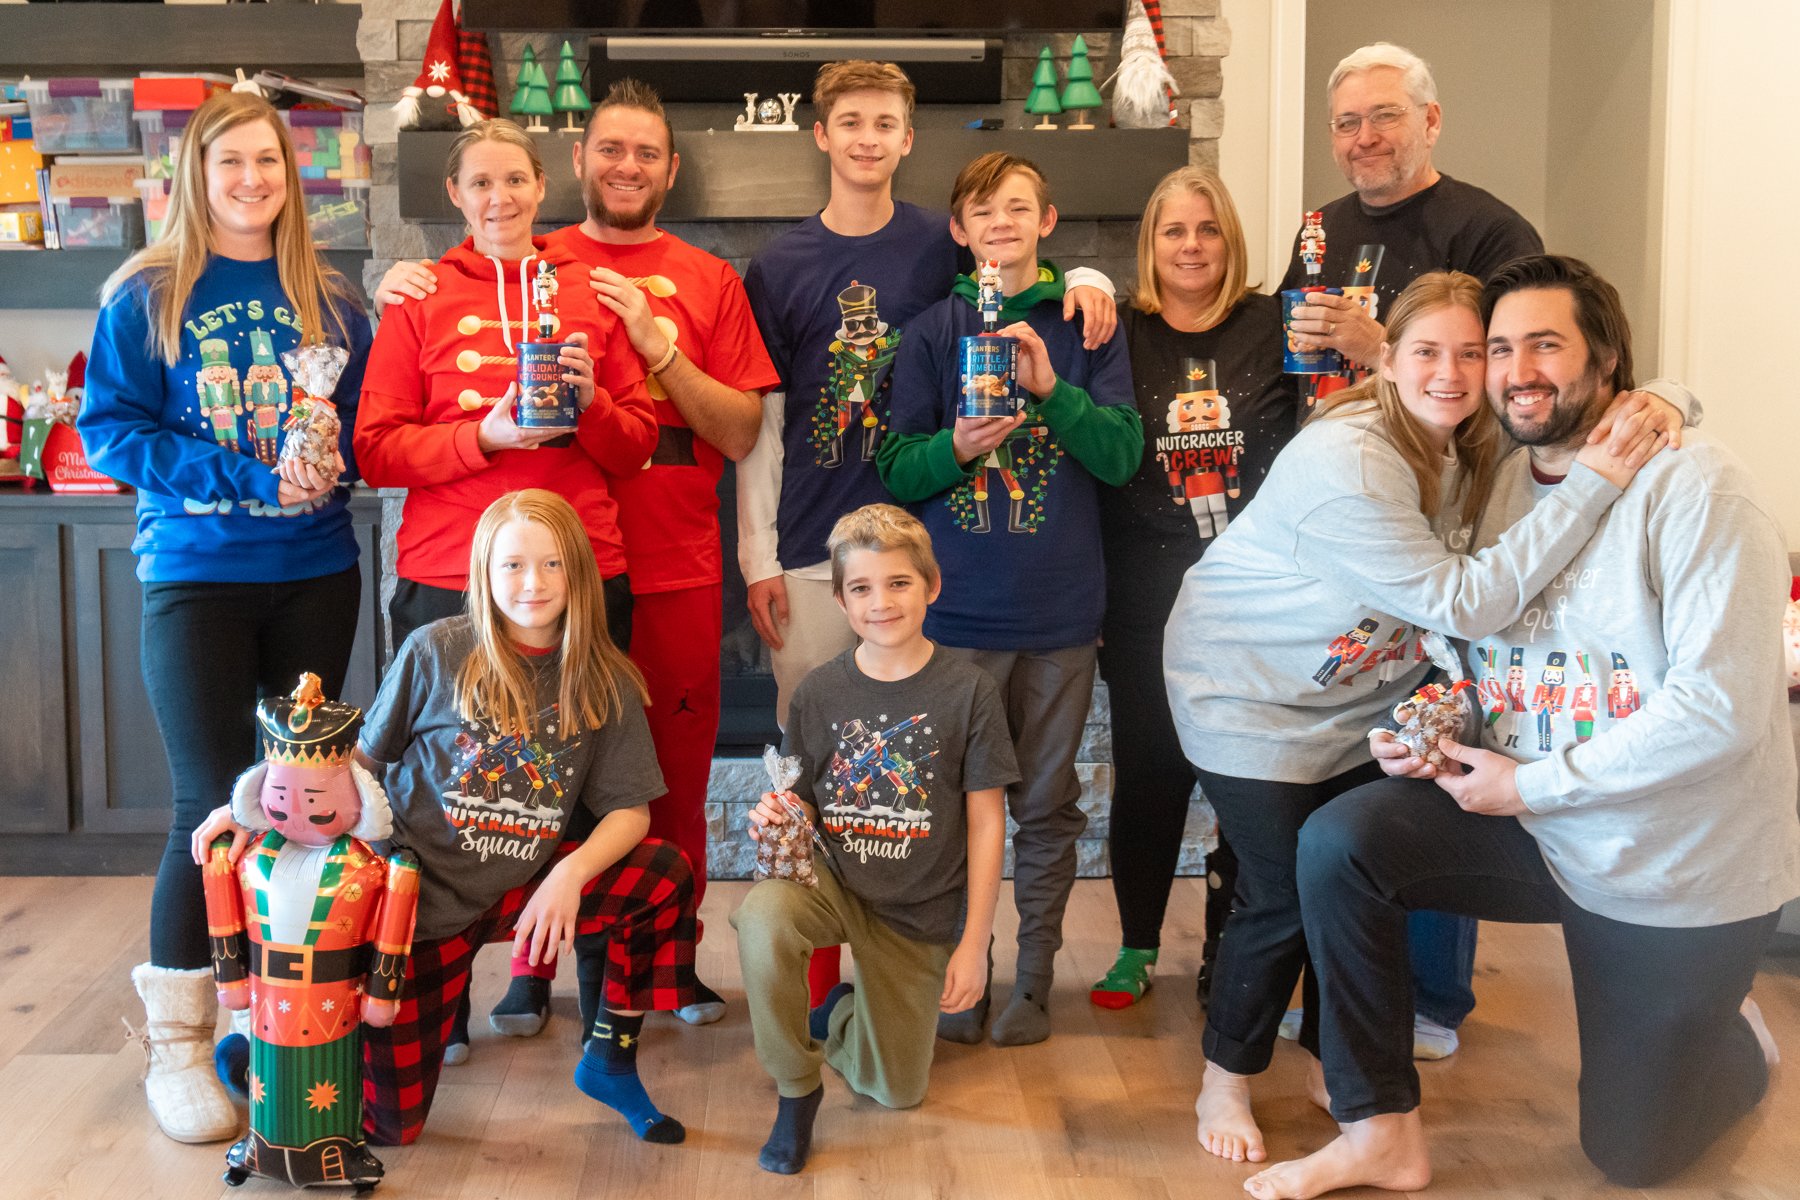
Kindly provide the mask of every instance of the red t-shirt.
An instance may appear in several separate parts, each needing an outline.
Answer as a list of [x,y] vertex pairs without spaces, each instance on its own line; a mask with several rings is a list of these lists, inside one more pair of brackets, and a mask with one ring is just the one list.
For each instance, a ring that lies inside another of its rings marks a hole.
[[[761,340],[740,278],[730,264],[664,231],[651,242],[625,245],[598,242],[574,225],[551,234],[545,241],[585,264],[608,267],[633,280],[645,292],[652,313],[689,361],[715,381],[741,391],[766,391],[780,381]],[[656,448],[635,470],[613,473],[632,589],[641,594],[717,584],[723,579],[717,492],[724,458],[716,448],[694,434],[654,377],[647,381],[659,427]]]
[[[354,437],[357,461],[364,480],[375,486],[409,488],[397,541],[397,573],[406,580],[456,590],[465,589],[473,533],[480,516],[493,501],[511,490],[534,487],[552,490],[569,501],[582,519],[603,578],[626,571],[625,551],[607,471],[628,472],[641,464],[655,446],[656,429],[641,365],[616,315],[600,306],[580,264],[540,240],[541,257],[559,266],[558,333],[585,332],[596,364],[596,394],[569,444],[483,454],[477,443],[478,422],[517,377],[516,347],[528,320],[529,283],[521,285],[518,262],[503,262],[500,280],[493,261],[475,252],[467,240],[436,265],[437,291],[424,302],[411,301],[387,308],[371,349]],[[512,345],[502,332],[502,305]]]

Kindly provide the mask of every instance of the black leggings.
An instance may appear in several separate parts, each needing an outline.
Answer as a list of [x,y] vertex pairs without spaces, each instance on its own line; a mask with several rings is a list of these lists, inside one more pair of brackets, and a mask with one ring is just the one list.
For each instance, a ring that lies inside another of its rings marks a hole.
[[150,954],[154,966],[193,970],[211,965],[201,872],[190,857],[191,833],[212,809],[229,801],[234,780],[260,758],[253,711],[260,698],[291,693],[303,671],[318,674],[329,698],[341,695],[355,634],[361,590],[360,569],[354,566],[334,575],[282,583],[151,582],[143,585],[142,666],[145,686],[165,748],[173,786],[173,819],[152,896]]
[[[1124,947],[1158,949],[1196,776],[1182,750],[1169,708],[1162,666],[1162,627],[1128,628],[1110,622],[1099,652],[1099,669],[1108,686],[1114,780],[1110,807],[1108,840],[1112,879]],[[1226,919],[1237,866],[1221,830],[1219,845],[1208,858],[1207,943],[1215,945]]]
[[1537,843],[1517,820],[1466,813],[1428,781],[1385,779],[1340,796],[1308,821],[1300,837],[1299,875],[1307,938],[1319,983],[1324,1070],[1334,1117],[1344,1122],[1417,1108],[1420,1088],[1413,1062],[1406,924],[1408,911],[1429,908],[1495,921],[1562,924],[1574,993],[1580,1048],[1580,1139],[1585,1153],[1616,1184],[1638,1188],[1662,1181],[1691,1163],[1731,1124],[1760,1101],[1769,1075],[1756,1037],[1739,1011],[1779,913],[1709,927],[1669,928],[1624,923],[1583,910],[1552,880]]

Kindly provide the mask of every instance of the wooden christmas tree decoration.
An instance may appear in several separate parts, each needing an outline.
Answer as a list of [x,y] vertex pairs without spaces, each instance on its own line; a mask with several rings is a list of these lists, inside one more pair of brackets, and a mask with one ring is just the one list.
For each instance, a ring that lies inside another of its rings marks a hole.
[[524,127],[528,133],[548,132],[549,128],[541,119],[553,113],[547,77],[542,66],[534,60],[522,65],[521,73],[523,80],[521,91],[525,103],[515,105],[515,113],[522,113],[531,117],[531,122]]
[[581,128],[575,121],[575,113],[586,113],[591,107],[590,98],[583,88],[580,69],[575,63],[571,44],[566,40],[561,47],[555,82],[557,87],[551,101],[555,112],[566,113],[566,123],[558,132],[569,134],[580,134]]
[[532,69],[536,64],[535,54],[528,44],[524,49],[519,70],[516,76],[517,87],[508,108],[513,115],[527,113],[526,107],[532,74]]
[[1103,101],[1096,87],[1085,41],[1082,36],[1076,35],[1073,45],[1066,86],[1061,97],[1061,109],[1076,111],[1077,121],[1066,128],[1073,130],[1092,130],[1095,126],[1086,119],[1086,110],[1100,106]]
[[1054,130],[1058,126],[1049,118],[1053,114],[1061,113],[1063,106],[1058,100],[1057,79],[1049,45],[1041,50],[1034,72],[1031,89],[1025,101],[1025,112],[1043,117],[1041,121],[1031,128],[1042,130]]

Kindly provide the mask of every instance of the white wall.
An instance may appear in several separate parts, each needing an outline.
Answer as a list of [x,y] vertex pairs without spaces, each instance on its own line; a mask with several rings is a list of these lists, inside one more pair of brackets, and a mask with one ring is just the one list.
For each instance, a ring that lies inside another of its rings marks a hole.
[[[64,369],[75,353],[89,349],[98,310],[0,310],[0,355],[17,378],[27,382],[39,378],[46,369]],[[46,251],[44,258],[48,261],[52,256]]]
[[[1345,54],[1367,43],[1389,40],[1425,58],[1437,83],[1445,124],[1433,161],[1444,172],[1492,192],[1541,230],[1545,215],[1547,127],[1551,81],[1550,39],[1553,8],[1586,0],[1508,0],[1505,4],[1478,0],[1311,0],[1306,11],[1305,154],[1303,200],[1311,210],[1350,190],[1332,158],[1325,84],[1333,67]],[[1294,213],[1293,230],[1303,214]]]
[[1800,6],[1789,0],[1733,0],[1729,3],[1670,0],[1666,217],[1661,295],[1664,368],[1693,386],[1706,404],[1706,427],[1747,461],[1786,528],[1790,549],[1800,549],[1800,471],[1793,460],[1800,449],[1800,389],[1790,365],[1800,340],[1785,317],[1800,173],[1793,123],[1793,48],[1800,44]]

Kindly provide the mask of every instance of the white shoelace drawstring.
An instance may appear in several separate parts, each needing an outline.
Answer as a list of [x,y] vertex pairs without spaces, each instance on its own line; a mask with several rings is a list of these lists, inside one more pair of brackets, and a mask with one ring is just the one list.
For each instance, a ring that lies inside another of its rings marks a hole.
[[[504,264],[498,257],[487,255],[496,268],[496,298],[504,345],[509,353],[517,353],[511,334],[511,324],[504,292]],[[532,253],[519,262],[519,287],[521,298],[521,322],[523,329],[521,341],[531,341],[529,306],[529,265],[538,257]]]

